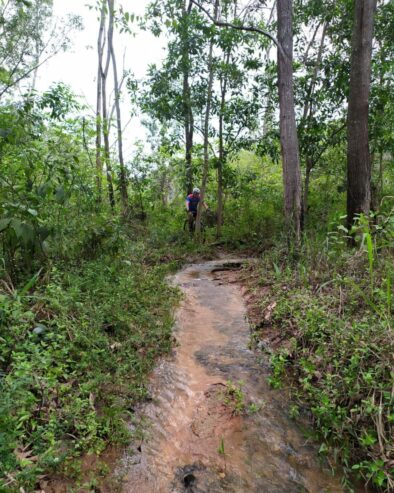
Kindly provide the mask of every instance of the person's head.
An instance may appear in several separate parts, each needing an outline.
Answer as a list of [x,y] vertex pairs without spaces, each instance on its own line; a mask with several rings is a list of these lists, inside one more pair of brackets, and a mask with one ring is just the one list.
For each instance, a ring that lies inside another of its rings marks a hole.
[[196,187],[196,188],[193,189],[193,195],[196,196],[200,194],[200,189]]

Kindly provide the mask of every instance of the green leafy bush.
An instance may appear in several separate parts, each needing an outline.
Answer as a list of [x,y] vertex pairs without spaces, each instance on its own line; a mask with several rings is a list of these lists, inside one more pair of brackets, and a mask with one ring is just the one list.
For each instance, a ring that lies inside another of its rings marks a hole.
[[166,267],[144,265],[143,247],[137,255],[128,254],[124,243],[122,255],[104,254],[93,260],[80,261],[76,266],[58,263],[41,274],[34,289],[24,293],[3,282],[0,296],[0,362],[2,399],[0,403],[0,478],[10,489],[22,486],[32,489],[39,475],[50,470],[61,471],[69,459],[87,452],[99,453],[110,443],[123,442],[128,436],[125,422],[136,401],[146,395],[145,381],[157,356],[169,350],[171,346],[172,308],[177,298],[177,293],[164,282]]
[[[346,249],[342,242],[332,241],[323,249],[317,249],[307,242],[296,263],[278,254],[274,264],[275,252],[271,251],[264,256],[259,279],[271,287],[260,302],[263,312],[274,299],[276,303],[271,322],[282,342],[272,356],[272,375],[269,380],[276,388],[286,382],[292,384],[293,392],[302,407],[306,406],[323,441],[321,451],[330,451],[344,465],[347,472],[360,474],[364,479],[387,491],[391,490],[394,484],[393,451],[394,432],[393,359],[394,352],[392,290],[393,264],[393,252],[387,248],[385,238],[392,233],[387,230],[373,233],[361,229],[359,250],[355,252]],[[260,335],[264,338],[264,327]]]

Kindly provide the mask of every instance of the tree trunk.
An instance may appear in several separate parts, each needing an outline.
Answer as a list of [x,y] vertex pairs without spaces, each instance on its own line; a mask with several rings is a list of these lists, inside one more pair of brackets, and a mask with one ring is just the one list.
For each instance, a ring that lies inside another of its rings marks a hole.
[[108,27],[107,42],[107,52],[106,63],[101,73],[102,87],[102,109],[103,125],[104,147],[104,158],[106,166],[106,170],[108,193],[109,201],[112,208],[115,208],[115,199],[112,175],[112,168],[110,160],[109,126],[108,116],[107,99],[106,86],[111,56],[109,44],[109,39],[112,39],[113,26],[109,25]]
[[292,65],[293,55],[292,10],[292,0],[277,0],[278,26],[278,41],[283,50],[283,55],[280,49],[278,49],[278,72],[279,94],[280,116],[280,136],[283,167],[284,197],[284,204],[285,216],[288,230],[293,234],[298,243],[300,236],[301,202],[301,178],[298,139],[297,133],[295,116],[293,86],[293,69]]
[[162,205],[164,209],[168,207],[168,187],[167,168],[166,170],[165,166],[160,176],[159,182],[160,184],[161,197]]
[[128,211],[129,206],[128,201],[127,183],[123,152],[123,147],[120,102],[120,89],[118,79],[116,57],[113,42],[114,5],[114,0],[108,0],[109,18],[110,29],[111,37],[108,38],[108,48],[111,54],[113,71],[116,115],[118,144],[118,153],[120,169],[120,192],[123,210],[124,213]]
[[110,154],[109,131],[109,127],[107,111],[106,83],[106,78],[103,78],[102,101],[103,126],[104,146],[104,159],[106,166],[106,172],[108,192],[109,201],[112,208],[116,207],[115,206],[115,197],[114,192],[112,172],[112,168],[110,160]]
[[194,125],[191,101],[191,94],[189,78],[190,67],[189,46],[189,40],[188,17],[191,11],[192,5],[190,1],[186,9],[186,4],[187,0],[184,1],[182,17],[183,19],[182,46],[182,60],[183,82],[183,95],[184,121],[185,143],[185,177],[186,193],[191,194],[193,187],[193,179],[192,156]]
[[[203,173],[201,191],[201,199],[198,205],[196,221],[196,232],[198,236],[201,231],[201,220],[202,204],[204,202],[207,184],[209,168],[209,122],[212,99],[213,79],[213,47],[214,43],[213,38],[211,38],[209,47],[208,64],[208,81],[206,105],[204,124],[204,142],[203,146],[204,150],[204,156]],[[214,19],[217,20],[219,4],[219,0],[216,0],[214,10]]]
[[218,194],[217,217],[217,230],[216,234],[217,238],[221,238],[221,233],[223,218],[223,178],[224,156],[223,129],[223,111],[225,94],[222,90],[221,111],[219,117],[219,147],[218,170]]
[[[216,236],[220,239],[223,219],[223,170],[225,163],[224,136],[223,137],[224,129],[224,116],[227,90],[228,78],[225,74],[221,82],[221,97],[219,119],[219,147],[218,170],[218,195],[217,218],[217,231]],[[224,63],[228,66],[230,58],[230,52],[227,52],[224,59]]]
[[355,0],[355,8],[352,38],[350,84],[347,126],[348,147],[347,154],[347,225],[350,230],[357,214],[361,213],[368,214],[370,210],[371,194],[370,188],[371,178],[371,164],[368,135],[368,103],[370,87],[372,43],[373,33],[374,15],[376,7],[376,0]]
[[105,5],[104,2],[101,9],[99,33],[97,43],[98,62],[97,81],[96,113],[96,181],[98,197],[98,201],[101,202],[102,196],[102,176],[103,166],[101,158],[102,132],[102,93],[103,49],[103,40],[105,24]]

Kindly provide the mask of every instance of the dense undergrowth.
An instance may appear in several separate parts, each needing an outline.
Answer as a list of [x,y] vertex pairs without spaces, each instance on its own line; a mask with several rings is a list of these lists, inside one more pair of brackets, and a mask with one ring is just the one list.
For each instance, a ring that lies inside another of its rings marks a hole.
[[255,337],[263,340],[262,347],[273,349],[271,384],[277,388],[289,383],[296,403],[291,409],[294,416],[305,410],[311,417],[321,440],[320,453],[327,453],[343,466],[347,476],[357,474],[367,483],[383,491],[394,491],[394,373],[393,297],[394,259],[392,247],[394,238],[393,216],[379,219],[386,226],[369,228],[364,219],[356,250],[347,248],[342,225],[324,240],[305,239],[303,246],[296,259],[278,246],[264,253],[261,262],[253,270],[250,288],[254,296],[257,313]]
[[377,218],[378,227],[371,228],[365,220],[361,225],[356,249],[346,247],[346,234],[341,225],[327,236],[307,234],[300,250],[290,252],[278,239],[280,227],[275,225],[275,195],[266,215],[253,206],[252,189],[249,203],[230,202],[229,210],[239,209],[240,213],[228,216],[221,241],[217,243],[213,229],[208,230],[206,244],[197,245],[182,228],[184,214],[181,205],[152,213],[145,223],[130,223],[95,213],[82,230],[70,213],[59,234],[53,236],[47,248],[51,255],[45,259],[37,257],[28,270],[19,250],[20,268],[14,272],[14,280],[4,271],[0,291],[0,354],[2,399],[0,405],[0,491],[32,490],[44,477],[64,477],[80,487],[82,479],[79,463],[87,453],[100,454],[112,444],[124,444],[131,438],[127,423],[132,419],[133,407],[147,395],[147,377],[157,357],[172,348],[172,314],[180,294],[165,282],[166,275],[193,258],[216,255],[217,246],[262,253],[262,260],[249,276],[258,301],[258,311],[264,322],[255,336],[275,338],[271,382],[276,387],[290,381],[297,404],[290,409],[294,415],[305,410],[311,415],[321,440],[320,453],[334,455],[348,473],[358,473],[367,481],[389,492],[393,479],[393,360],[394,346],[392,334],[393,238],[392,216]]
[[108,226],[96,228],[95,245],[88,254],[50,261],[31,277],[20,275],[18,284],[5,275],[0,288],[1,317],[0,340],[1,399],[0,406],[0,491],[33,490],[41,478],[49,474],[73,478],[79,484],[77,461],[86,453],[100,454],[108,445],[125,443],[130,437],[126,423],[130,420],[136,402],[146,397],[146,379],[157,357],[169,351],[172,345],[171,333],[173,309],[179,297],[177,291],[165,282],[165,276],[181,262],[186,253],[182,246],[167,256],[160,250],[154,250],[145,242],[128,239],[128,232],[136,227],[131,225],[117,225],[110,235]]

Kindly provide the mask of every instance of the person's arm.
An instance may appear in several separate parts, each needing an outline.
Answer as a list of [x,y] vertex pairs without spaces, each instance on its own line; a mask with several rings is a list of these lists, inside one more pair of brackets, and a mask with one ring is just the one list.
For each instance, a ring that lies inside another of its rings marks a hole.
[[189,213],[189,204],[190,202],[187,196],[185,203],[187,212],[188,211]]

